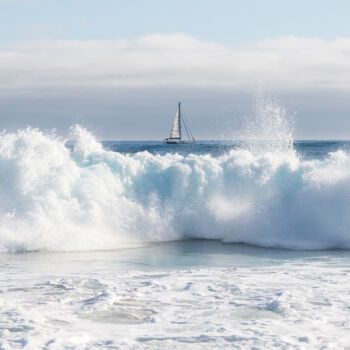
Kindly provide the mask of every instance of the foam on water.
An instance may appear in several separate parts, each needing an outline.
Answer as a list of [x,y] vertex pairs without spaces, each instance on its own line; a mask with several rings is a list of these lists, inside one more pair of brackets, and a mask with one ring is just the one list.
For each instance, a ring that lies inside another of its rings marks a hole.
[[[348,349],[349,340],[349,257],[343,259],[338,251],[330,256],[325,253],[320,259],[308,258],[289,259],[284,255],[298,252],[279,251],[282,261],[277,264],[261,264],[261,257],[255,256],[253,267],[210,267],[146,271],[118,271],[108,258],[117,257],[119,252],[84,254],[80,253],[60,254],[0,254],[1,289],[0,348],[5,349],[140,349],[263,349],[291,349],[321,348]],[[225,256],[216,243],[218,250],[217,260]],[[99,265],[96,254],[101,254],[103,266]]]
[[115,249],[128,245],[154,241],[180,240],[187,238],[219,239],[228,242],[242,242],[256,245],[297,249],[350,248],[350,155],[342,150],[332,153],[324,160],[302,161],[294,150],[290,129],[285,117],[285,111],[271,101],[261,101],[255,124],[250,124],[243,146],[219,157],[192,154],[185,156],[177,154],[153,155],[147,152],[141,152],[131,155],[105,150],[88,131],[79,126],[73,127],[69,138],[75,145],[71,148],[67,148],[65,139],[30,128],[11,133],[3,132],[0,137],[0,251],[21,251],[44,250],[61,251]]

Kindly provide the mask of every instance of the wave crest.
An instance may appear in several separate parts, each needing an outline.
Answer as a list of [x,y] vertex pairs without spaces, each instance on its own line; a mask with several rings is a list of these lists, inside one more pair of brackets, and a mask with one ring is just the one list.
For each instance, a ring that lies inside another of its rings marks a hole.
[[73,148],[67,148],[65,139],[30,128],[0,135],[0,251],[50,250],[55,251],[114,249],[129,245],[153,241],[164,241],[191,238],[220,239],[227,242],[241,242],[263,246],[299,249],[350,248],[350,156],[342,150],[332,153],[324,160],[301,161],[294,151],[268,151],[256,153],[249,149],[237,149],[219,157],[207,155],[194,155],[182,156],[178,154],[155,155],[145,152],[129,155],[105,150],[90,133],[76,125],[69,136],[74,142]]

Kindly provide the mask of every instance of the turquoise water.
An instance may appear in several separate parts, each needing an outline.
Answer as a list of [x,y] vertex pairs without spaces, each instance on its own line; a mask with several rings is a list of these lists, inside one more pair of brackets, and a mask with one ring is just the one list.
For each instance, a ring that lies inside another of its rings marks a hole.
[[88,273],[86,272],[96,273],[100,271],[119,272],[134,270],[141,271],[153,271],[206,268],[243,268],[270,267],[287,263],[301,264],[305,265],[317,262],[325,262],[330,265],[339,265],[350,266],[350,252],[346,250],[328,250],[310,251],[262,248],[241,244],[232,244],[211,240],[190,240],[183,241],[149,244],[145,246],[109,251],[101,251],[58,253],[33,252],[21,254],[0,254],[0,270],[7,271],[12,268],[13,273],[19,272],[24,273],[27,269],[31,271],[63,273],[69,271],[69,273],[78,272]]

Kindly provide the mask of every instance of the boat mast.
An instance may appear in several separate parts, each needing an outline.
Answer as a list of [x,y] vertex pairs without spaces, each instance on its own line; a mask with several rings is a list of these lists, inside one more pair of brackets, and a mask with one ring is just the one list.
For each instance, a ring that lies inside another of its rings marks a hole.
[[182,133],[181,118],[181,109],[180,100],[178,103],[178,121],[179,137],[181,141],[182,135],[181,135]]

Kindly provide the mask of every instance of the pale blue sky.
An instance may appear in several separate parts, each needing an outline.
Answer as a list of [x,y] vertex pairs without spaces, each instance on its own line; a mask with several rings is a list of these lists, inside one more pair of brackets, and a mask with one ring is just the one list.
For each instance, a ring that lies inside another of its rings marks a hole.
[[350,1],[346,0],[192,0],[51,0],[0,0],[0,21],[1,25],[0,38],[2,42],[42,39],[72,39],[79,40],[124,38],[133,39],[149,34],[157,33],[170,34],[180,32],[191,35],[201,40],[218,42],[226,44],[241,44],[290,35],[331,39],[350,36]]
[[233,137],[253,110],[255,91],[262,88],[282,103],[295,119],[296,138],[350,138],[350,0],[240,0],[176,0],[0,0],[0,125],[11,131],[28,125],[47,129],[56,128],[63,133],[75,122],[85,125],[103,139],[160,139],[166,136],[178,100],[182,100],[197,138],[217,139]]

